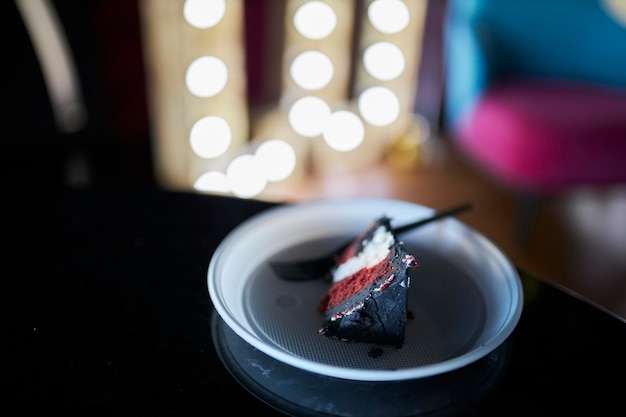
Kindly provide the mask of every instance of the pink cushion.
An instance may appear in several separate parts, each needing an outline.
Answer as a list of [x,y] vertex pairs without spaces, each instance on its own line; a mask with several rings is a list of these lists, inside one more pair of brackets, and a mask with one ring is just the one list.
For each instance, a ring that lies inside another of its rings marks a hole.
[[485,92],[455,127],[455,134],[462,150],[471,156],[478,164],[504,183],[534,191],[551,191],[576,184],[606,184],[626,181],[626,92],[574,84],[533,81],[516,81],[495,86]]

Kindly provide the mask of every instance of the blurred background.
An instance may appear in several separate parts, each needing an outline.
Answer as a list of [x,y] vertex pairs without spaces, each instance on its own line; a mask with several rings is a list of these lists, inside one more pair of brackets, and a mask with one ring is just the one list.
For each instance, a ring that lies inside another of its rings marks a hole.
[[332,197],[389,197],[440,208],[471,200],[475,209],[458,217],[491,240],[519,267],[579,293],[622,317],[626,317],[626,23],[626,2],[622,0],[429,0],[347,0],[343,1],[275,0],[111,0],[67,1],[22,0],[2,2],[0,15],[9,31],[3,38],[5,87],[1,97],[8,112],[1,148],[2,185],[6,189],[31,189],[155,186],[178,192],[188,192],[289,203]]

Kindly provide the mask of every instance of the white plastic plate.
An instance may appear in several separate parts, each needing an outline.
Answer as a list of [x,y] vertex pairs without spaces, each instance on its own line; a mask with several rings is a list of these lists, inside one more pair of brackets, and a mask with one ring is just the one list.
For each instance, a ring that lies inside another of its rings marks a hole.
[[421,263],[411,274],[408,310],[410,314],[403,347],[399,348],[336,340],[317,334],[324,318],[318,310],[319,301],[330,285],[322,280],[296,282],[283,280],[276,276],[267,261],[307,258],[322,254],[360,233],[377,217],[385,215],[392,219],[392,227],[433,215],[434,210],[420,205],[391,199],[336,199],[275,207],[252,217],[233,230],[221,243],[213,255],[208,268],[208,290],[216,312],[234,332],[252,346],[279,361],[301,369],[326,376],[363,381],[393,381],[427,377],[452,371],[482,358],[503,343],[517,325],[522,312],[523,296],[519,275],[507,257],[486,238],[454,218],[446,218],[400,235],[410,253]]

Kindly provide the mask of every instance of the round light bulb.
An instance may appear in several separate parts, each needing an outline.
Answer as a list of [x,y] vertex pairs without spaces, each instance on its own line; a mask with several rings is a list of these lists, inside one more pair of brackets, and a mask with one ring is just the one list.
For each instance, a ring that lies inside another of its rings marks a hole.
[[364,125],[359,117],[355,114],[349,111],[341,110],[333,113],[323,133],[323,137],[328,146],[335,150],[344,152],[352,150],[356,148],[363,142],[365,133]]
[[318,51],[306,51],[298,55],[293,61],[290,68],[290,74],[295,83],[302,88],[308,90],[318,90],[326,86],[332,79],[334,72],[333,64],[329,58],[324,54]]
[[306,137],[313,137],[321,134],[324,127],[331,113],[329,105],[323,100],[314,96],[307,96],[301,98],[294,103],[289,110],[288,115],[288,119],[291,127],[299,134]]
[[228,79],[228,70],[224,62],[218,58],[211,56],[203,56],[193,61],[189,66],[186,72],[185,82],[189,91],[196,96],[205,98],[214,96],[222,91],[226,84]]
[[228,149],[232,140],[232,133],[229,124],[223,118],[215,116],[208,116],[197,121],[191,128],[189,136],[190,145],[195,154],[203,158],[215,158],[224,154]]
[[292,174],[296,165],[296,154],[292,146],[282,140],[276,139],[270,139],[260,144],[255,153],[256,158],[267,179],[274,182],[282,181]]
[[318,40],[327,37],[336,28],[337,20],[334,10],[327,4],[320,1],[310,1],[305,3],[298,9],[294,15],[293,22],[296,29],[303,37],[314,40]]
[[390,89],[383,87],[377,86],[368,88],[361,93],[358,99],[358,108],[361,115],[367,122],[375,126],[385,126],[391,124],[399,117],[400,111],[400,105],[397,97]]
[[376,0],[372,2],[368,8],[368,18],[374,28],[383,33],[388,34],[398,33],[408,25],[410,18],[409,10],[405,4],[399,0]]
[[186,21],[191,25],[197,28],[204,29],[212,27],[221,21],[224,15],[226,7],[225,0],[186,0],[183,7],[183,15]]

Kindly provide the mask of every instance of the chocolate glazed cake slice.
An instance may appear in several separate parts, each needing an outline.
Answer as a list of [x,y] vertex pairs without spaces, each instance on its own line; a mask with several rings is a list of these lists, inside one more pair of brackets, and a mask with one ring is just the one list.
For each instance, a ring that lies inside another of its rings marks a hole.
[[336,338],[343,341],[352,341],[399,347],[403,346],[407,315],[408,292],[410,285],[409,270],[417,267],[418,263],[413,256],[407,253],[402,242],[398,241],[390,226],[390,219],[384,216],[379,218],[355,239],[339,258],[333,271],[333,281],[328,292],[320,301],[319,309],[325,316],[325,321],[319,331],[321,335]]

